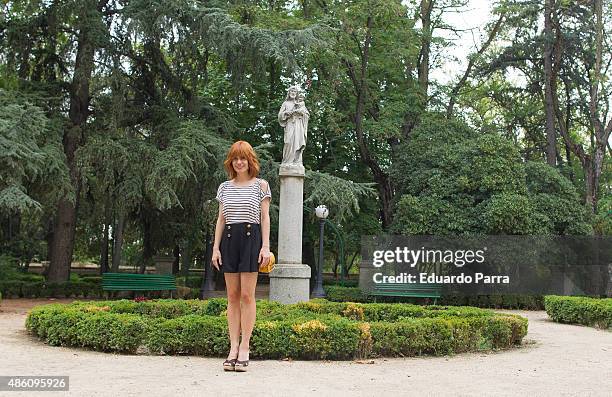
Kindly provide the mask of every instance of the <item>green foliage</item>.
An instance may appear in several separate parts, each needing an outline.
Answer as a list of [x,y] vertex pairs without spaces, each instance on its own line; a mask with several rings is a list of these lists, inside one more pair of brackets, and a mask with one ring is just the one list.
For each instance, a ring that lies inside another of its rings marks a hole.
[[5,256],[0,256],[0,291],[5,297],[14,298],[21,297],[28,298],[51,297],[73,297],[77,298],[82,297],[101,297],[103,292],[101,286],[101,282],[100,278],[92,278],[82,279],[75,275],[71,275],[71,281],[63,283],[47,283],[42,275],[21,272],[17,265],[17,261],[13,258]]
[[522,162],[518,150],[509,140],[492,133],[478,134],[465,124],[457,120],[450,121],[436,116],[423,118],[423,122],[414,130],[409,142],[401,146],[392,174],[399,193],[393,229],[396,233],[450,235],[473,234],[587,234],[591,232],[586,212],[580,203],[576,189],[553,168],[545,164],[530,162]]
[[544,302],[546,312],[555,322],[574,324],[580,324],[590,326],[595,326],[606,329],[612,328],[612,298],[602,298],[600,299],[588,297],[564,296],[546,296]]
[[532,204],[542,225],[554,234],[581,235],[588,235],[593,233],[589,213],[585,207],[578,205],[580,197],[575,187],[572,183],[553,168],[543,163],[528,161],[525,165],[527,187]]
[[[543,296],[521,295],[479,295],[477,296],[444,296],[438,300],[440,304],[454,306],[470,306],[483,308],[504,309],[543,310],[544,308]],[[407,297],[393,297],[387,296],[377,297],[369,296],[363,292],[357,287],[344,287],[337,285],[325,285],[326,299],[335,302],[352,302],[371,303],[376,301],[381,302],[393,302],[416,303],[422,302],[423,299]]]
[[304,205],[315,207],[324,202],[330,210],[331,214],[330,218],[339,223],[343,222],[351,215],[357,214],[360,210],[359,199],[364,197],[373,196],[375,192],[372,183],[357,183],[327,174],[320,172],[312,171],[308,171],[305,180],[305,185],[306,197],[304,200]]
[[[280,187],[277,169],[283,144],[276,114],[290,84],[301,84],[307,88],[307,103],[311,114],[305,158],[305,205],[327,204],[331,211],[330,218],[344,239],[347,259],[359,251],[360,235],[380,233],[380,200],[372,183],[372,167],[361,160],[365,148],[384,176],[391,171],[396,233],[414,234],[591,234],[591,219],[578,202],[582,195],[571,184],[584,184],[584,173],[575,155],[561,152],[563,175],[541,163],[545,146],[541,60],[543,36],[535,27],[542,10],[535,2],[503,1],[492,10],[506,16],[499,35],[505,42],[480,55],[457,98],[456,113],[470,122],[466,123],[426,114],[442,107],[453,85],[422,80],[440,65],[450,41],[438,37],[447,13],[462,6],[433,3],[432,32],[422,31],[420,3],[391,0],[353,0],[345,2],[247,3],[136,0],[123,3],[109,2],[99,10],[94,1],[45,2],[25,0],[4,2],[0,19],[0,184],[0,249],[25,261],[45,259],[60,197],[78,203],[76,257],[98,258],[104,231],[116,233],[122,224],[123,263],[144,264],[155,254],[171,253],[177,246],[186,265],[201,265],[207,231],[212,231],[217,210],[213,193],[225,177],[221,163],[231,142],[242,138],[254,144],[262,160],[262,176],[269,180],[276,198]],[[559,85],[561,117],[569,121],[569,133],[577,143],[589,143],[593,125],[582,93],[592,93],[582,70],[592,66],[594,49],[592,11],[588,5],[558,3],[555,9],[559,14],[564,43]],[[69,174],[63,139],[71,133],[69,114],[79,39],[96,53],[89,81],[89,115],[77,141],[76,168]],[[601,180],[600,204],[594,218],[595,233],[612,234],[609,197],[610,157],[605,155]],[[523,70],[528,86],[519,85],[507,78],[508,67]],[[316,222],[305,222],[305,245],[312,245],[318,232]],[[357,136],[355,115],[358,101],[363,99],[362,140]],[[601,78],[600,106],[606,102],[611,79]],[[278,201],[272,200],[272,244],[275,240]],[[419,66],[429,39],[430,63]],[[327,252],[336,250],[336,236],[326,239]],[[608,64],[609,43],[605,41],[603,65]],[[418,126],[409,132],[402,128],[413,123]],[[366,61],[364,43],[369,42]]]
[[179,285],[191,288],[200,288],[202,285],[202,277],[204,276],[181,276],[176,278],[177,285]]
[[530,234],[537,235],[546,233],[547,229],[543,227],[542,220],[534,210],[528,196],[512,193],[501,193],[503,194],[494,195],[483,205],[481,219],[483,223],[484,230],[489,234]]
[[608,194],[600,199],[598,207],[598,211],[594,218],[594,227],[593,227],[597,234],[609,236],[612,235],[612,194]]
[[26,183],[40,177],[44,169],[46,157],[40,146],[41,136],[47,129],[47,119],[42,109],[6,90],[0,88],[0,212],[7,213],[22,212],[32,209],[41,210],[41,204],[28,194]]
[[[491,311],[466,307],[424,307],[400,304],[373,304],[335,303],[321,300],[291,305],[282,305],[276,302],[258,301],[257,318],[251,342],[251,356],[260,358],[351,359],[356,357],[434,355],[452,354],[458,352],[506,348],[520,343],[527,331],[527,320],[519,316],[497,314]],[[219,356],[225,354],[229,347],[225,310],[218,311],[227,304],[222,298],[206,301],[183,301],[163,300],[148,302],[113,301],[75,302],[69,305],[47,305],[34,308],[25,320],[28,331],[52,345],[88,347],[95,350],[133,353],[143,348],[153,353]]]

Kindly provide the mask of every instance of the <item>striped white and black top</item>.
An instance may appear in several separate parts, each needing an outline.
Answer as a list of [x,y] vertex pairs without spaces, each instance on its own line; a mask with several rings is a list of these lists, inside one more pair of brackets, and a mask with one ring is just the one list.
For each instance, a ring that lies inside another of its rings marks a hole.
[[256,178],[254,183],[246,186],[238,186],[230,181],[226,181],[221,184],[218,189],[216,199],[223,204],[223,213],[226,224],[242,223],[244,222],[260,224],[261,215],[261,202],[266,198],[271,196],[269,184],[267,184],[267,190],[265,193],[261,188],[261,179]]

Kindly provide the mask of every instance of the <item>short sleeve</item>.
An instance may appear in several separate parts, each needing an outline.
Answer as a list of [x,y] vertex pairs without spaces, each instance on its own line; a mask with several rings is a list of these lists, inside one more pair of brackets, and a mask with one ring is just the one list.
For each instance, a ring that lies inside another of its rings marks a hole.
[[[260,202],[264,200],[266,198],[271,198],[272,197],[269,183],[262,179],[260,182],[260,190],[259,188],[260,196]],[[261,187],[261,182],[266,182],[266,191],[264,191]]]
[[217,192],[216,199],[221,203],[223,199],[224,183],[221,183],[219,187]]

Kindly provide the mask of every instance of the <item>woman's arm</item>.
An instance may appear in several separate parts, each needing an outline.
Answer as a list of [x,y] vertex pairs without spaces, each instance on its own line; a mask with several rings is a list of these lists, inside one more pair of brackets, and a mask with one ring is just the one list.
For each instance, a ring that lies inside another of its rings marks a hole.
[[[261,202],[261,221],[262,247],[259,256],[258,262],[261,264],[267,264],[270,257],[270,222],[269,209],[271,198],[268,196],[263,198]],[[261,188],[263,192],[269,192],[268,182],[261,180]]]
[[222,264],[222,260],[220,251],[219,246],[220,248],[220,243],[224,227],[225,227],[225,219],[223,215],[222,203],[219,203],[219,211],[217,220],[216,224],[214,242],[213,246],[212,261],[213,266],[218,270],[220,270],[219,268]]

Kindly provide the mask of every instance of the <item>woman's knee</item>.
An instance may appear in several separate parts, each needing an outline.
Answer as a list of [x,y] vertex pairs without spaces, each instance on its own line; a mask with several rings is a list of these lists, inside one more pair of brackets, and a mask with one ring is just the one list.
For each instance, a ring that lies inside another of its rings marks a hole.
[[240,296],[240,300],[244,303],[249,304],[255,301],[254,294],[252,291],[241,291]]
[[239,289],[236,290],[227,292],[228,302],[234,304],[239,304],[240,302],[241,297],[241,293]]

